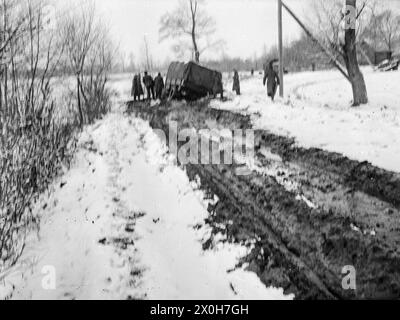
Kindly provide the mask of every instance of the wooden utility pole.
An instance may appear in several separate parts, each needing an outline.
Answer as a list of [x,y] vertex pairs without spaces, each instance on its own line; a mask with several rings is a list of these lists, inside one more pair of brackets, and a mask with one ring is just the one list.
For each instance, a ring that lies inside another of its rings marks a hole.
[[283,49],[283,36],[282,15],[282,0],[278,0],[278,24],[279,42],[279,46],[278,44],[279,50],[279,77],[280,82],[279,91],[280,97],[283,97],[284,93],[284,81],[283,77],[284,73]]
[[278,0],[281,4],[300,26],[314,43],[320,47],[320,48],[330,60],[333,64],[342,74],[346,79],[350,81],[349,77],[345,69],[340,63],[336,57],[322,44],[302,22],[286,4],[281,0]]

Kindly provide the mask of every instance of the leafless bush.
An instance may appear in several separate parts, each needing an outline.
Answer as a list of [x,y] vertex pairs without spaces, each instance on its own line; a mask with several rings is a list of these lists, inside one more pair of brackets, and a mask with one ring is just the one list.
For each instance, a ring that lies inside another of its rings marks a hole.
[[81,127],[87,123],[92,123],[95,119],[100,117],[106,113],[110,107],[110,93],[107,87],[108,75],[112,69],[113,58],[114,56],[113,47],[107,29],[96,18],[96,13],[94,5],[90,2],[85,2],[82,6],[79,11],[69,10],[67,12],[59,22],[60,37],[66,46],[64,65],[67,72],[74,75],[75,79],[75,91]]
[[[75,145],[75,132],[78,127],[93,121],[109,109],[110,98],[106,87],[108,71],[111,67],[112,56],[105,40],[106,30],[97,27],[95,37],[88,38],[87,47],[81,48],[78,43],[68,42],[56,32],[49,21],[54,18],[48,16],[46,3],[40,0],[0,0],[0,179],[0,277],[4,269],[16,263],[24,248],[25,235],[30,227],[37,226],[38,218],[32,214],[31,206],[40,193],[44,192],[60,170],[61,166],[70,162]],[[79,107],[82,113],[77,112],[76,100],[71,95],[60,105],[61,100],[56,83],[59,76],[67,71],[62,63],[68,59],[75,62],[73,54],[77,52],[84,55],[76,60],[80,67],[77,71],[79,94],[85,100]],[[75,113],[72,117],[65,117],[66,109],[73,109]],[[94,30],[93,25],[88,23],[83,30]]]

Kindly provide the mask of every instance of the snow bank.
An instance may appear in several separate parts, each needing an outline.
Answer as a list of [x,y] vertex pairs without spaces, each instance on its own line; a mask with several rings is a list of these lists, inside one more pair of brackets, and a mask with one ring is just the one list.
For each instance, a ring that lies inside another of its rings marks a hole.
[[268,100],[265,87],[262,86],[262,77],[258,75],[251,79],[242,82],[242,96],[237,97],[230,94],[231,101],[223,103],[217,100],[212,102],[212,107],[253,114],[253,121],[256,128],[265,129],[277,134],[295,137],[299,145],[306,147],[315,147],[330,151],[342,153],[350,158],[361,161],[368,161],[375,165],[391,171],[400,172],[400,72],[381,73],[365,68],[363,70],[367,85],[370,101],[368,105],[355,108],[350,107],[352,98],[350,84],[336,71],[307,72],[287,75],[285,79],[285,86],[287,94],[284,100],[278,99],[275,104]]
[[[105,136],[110,134],[106,119],[82,134],[79,151],[72,169],[54,185],[54,190],[49,194],[44,194],[34,209],[42,218],[38,235],[32,234],[28,240],[25,252],[19,263],[17,270],[4,281],[15,288],[12,298],[17,299],[114,299],[125,298],[128,294],[129,267],[124,259],[113,247],[101,245],[98,241],[105,237],[119,237],[125,221],[114,218],[112,214],[115,209],[115,205],[112,200],[112,187],[109,182],[110,170],[107,157],[101,156],[101,147],[93,139],[92,135],[96,133],[99,139],[99,132]],[[46,285],[46,280],[53,272],[55,276],[55,287]]]

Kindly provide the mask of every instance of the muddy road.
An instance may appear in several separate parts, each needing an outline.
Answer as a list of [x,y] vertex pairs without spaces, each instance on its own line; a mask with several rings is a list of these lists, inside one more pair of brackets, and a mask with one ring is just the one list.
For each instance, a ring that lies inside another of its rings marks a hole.
[[[240,262],[248,264],[248,269],[255,272],[265,284],[284,288],[286,293],[294,293],[297,299],[360,299],[379,298],[398,299],[400,295],[400,175],[363,163],[351,160],[339,154],[327,152],[319,149],[307,149],[298,147],[293,139],[258,130],[255,134],[255,164],[248,175],[237,175],[238,165],[186,165],[186,172],[191,179],[200,179],[202,187],[208,194],[217,196],[219,200],[216,205],[209,207],[210,215],[206,222],[213,227],[214,234],[223,233],[228,241],[253,244],[254,250]],[[126,111],[148,121],[153,128],[165,130],[167,136],[170,121],[178,122],[178,130],[187,128],[204,129],[251,129],[252,117],[208,108],[208,100],[195,103],[174,103],[166,105],[151,107],[138,103],[129,103]],[[356,271],[356,290],[344,290],[342,286],[343,275],[342,271],[344,266],[353,266]],[[213,248],[213,236],[203,244],[204,249]]]

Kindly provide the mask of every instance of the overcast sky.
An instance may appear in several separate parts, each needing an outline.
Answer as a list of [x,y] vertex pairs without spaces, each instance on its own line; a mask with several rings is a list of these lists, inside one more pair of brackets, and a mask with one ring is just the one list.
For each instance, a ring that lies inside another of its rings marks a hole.
[[[217,23],[217,37],[226,41],[225,53],[230,56],[246,58],[253,57],[255,53],[260,54],[263,50],[264,45],[268,48],[277,43],[277,0],[206,0],[207,12],[214,17]],[[144,37],[146,35],[155,61],[162,62],[174,56],[171,50],[172,41],[159,43],[159,24],[160,18],[164,13],[174,10],[179,0],[95,0],[97,6],[103,14],[105,21],[110,25],[114,39],[120,44],[120,48],[128,54],[132,52],[138,61],[141,57]],[[285,14],[284,19],[284,40],[290,40],[298,37],[300,30],[294,21]],[[286,0],[287,4],[300,16],[304,16],[307,0]],[[202,57],[212,57],[212,53],[206,54]]]
[[[205,0],[208,13],[215,18],[217,25],[217,32],[216,37],[225,40],[225,53],[231,57],[252,58],[255,54],[260,55],[264,49],[276,45],[278,40],[277,21],[277,0]],[[110,27],[113,38],[127,57],[131,52],[134,56],[136,63],[143,63],[143,49],[144,35],[147,39],[155,63],[161,63],[175,58],[171,48],[174,41],[159,42],[160,17],[167,12],[173,11],[179,0],[93,0],[103,19]],[[302,19],[307,22],[307,17],[312,9],[311,0],[285,0],[286,4]],[[296,39],[300,35],[301,29],[292,18],[284,11],[283,21],[284,31],[284,41],[290,41]],[[379,4],[386,2],[386,6],[399,8],[400,0],[378,0]],[[201,58],[213,58],[215,54],[206,52]],[[82,0],[71,0],[70,3],[76,2],[80,4]],[[65,0],[54,0],[64,2]]]

